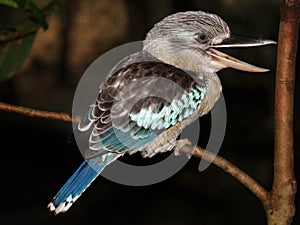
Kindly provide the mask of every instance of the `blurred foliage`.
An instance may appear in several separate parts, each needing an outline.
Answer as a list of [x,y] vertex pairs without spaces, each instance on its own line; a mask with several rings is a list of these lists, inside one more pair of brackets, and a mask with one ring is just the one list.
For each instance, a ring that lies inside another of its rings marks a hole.
[[0,0],[0,4],[5,6],[14,8],[21,17],[25,14],[26,18],[14,26],[7,24],[4,26],[0,27],[0,46],[1,50],[0,61],[0,80],[5,80],[10,78],[14,76],[19,68],[23,63],[27,57],[32,47],[37,31],[41,28],[46,30],[48,26],[46,18],[56,12],[59,5],[54,1],[49,2],[44,8],[39,8],[33,1],[27,0]]
[[8,6],[17,8],[18,6],[17,1],[11,0],[1,0],[0,3],[0,4]]
[[35,35],[32,35],[22,38],[21,43],[16,42],[12,42],[6,45],[0,59],[0,80],[3,80],[11,78],[26,59],[29,53],[33,43]]

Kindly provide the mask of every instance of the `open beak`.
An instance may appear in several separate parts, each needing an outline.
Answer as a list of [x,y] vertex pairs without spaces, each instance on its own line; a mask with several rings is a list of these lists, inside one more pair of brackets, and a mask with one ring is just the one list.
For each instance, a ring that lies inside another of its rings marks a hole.
[[251,72],[265,72],[269,71],[269,70],[246,63],[226,54],[216,50],[215,48],[224,48],[245,47],[250,47],[267,45],[272,44],[276,44],[276,42],[271,40],[267,40],[253,39],[236,36],[231,36],[231,37],[224,39],[221,43],[213,45],[205,50],[210,55],[211,55],[214,63],[220,64],[225,67],[229,67],[244,71]]

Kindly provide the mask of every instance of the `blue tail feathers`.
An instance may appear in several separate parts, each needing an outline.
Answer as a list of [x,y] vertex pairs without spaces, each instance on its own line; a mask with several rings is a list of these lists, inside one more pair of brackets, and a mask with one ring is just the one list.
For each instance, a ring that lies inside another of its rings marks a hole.
[[84,162],[81,165],[58,192],[50,203],[49,202],[48,208],[56,214],[63,212],[66,212],[79,197],[101,172],[112,160],[107,160],[99,161],[101,157],[97,157]]

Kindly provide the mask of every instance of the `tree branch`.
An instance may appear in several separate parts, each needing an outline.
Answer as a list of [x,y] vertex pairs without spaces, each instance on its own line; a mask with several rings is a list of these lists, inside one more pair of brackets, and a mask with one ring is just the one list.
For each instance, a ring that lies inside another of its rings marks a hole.
[[266,210],[269,225],[276,225],[274,224],[286,225],[290,224],[295,213],[294,199],[296,191],[296,181],[294,175],[294,161],[293,138],[293,114],[294,92],[296,56],[298,38],[300,11],[300,0],[281,0],[281,8],[279,33],[277,66],[275,96],[275,115],[274,128],[275,132],[274,161],[274,176],[273,185],[269,201],[269,206]]
[[[196,156],[194,157],[202,158],[208,161],[217,166],[235,178],[256,195],[258,199],[260,199],[263,204],[266,204],[267,200],[268,192],[256,181],[250,176],[227,160],[204,149],[198,146],[193,147],[185,145],[183,147],[177,150]],[[4,111],[17,113],[32,117],[57,120],[71,122],[79,123],[80,119],[79,117],[73,119],[70,114],[67,113],[42,111],[20,106],[17,106],[1,102],[0,103],[0,110]]]
[[213,164],[223,170],[241,183],[247,188],[262,202],[264,206],[268,204],[268,194],[269,194],[265,188],[261,186],[258,182],[249,175],[230,162],[224,158],[211,152],[204,149],[198,146],[193,147],[188,145],[185,145],[179,149],[178,150],[185,153],[190,154],[196,157],[201,158]]
[[79,123],[79,118],[77,118],[73,119],[70,114],[66,113],[58,112],[51,112],[33,109],[25,107],[13,105],[1,102],[0,103],[0,110],[4,111],[17,113],[32,117],[42,118],[47,119],[58,120],[62,121]]
[[[37,32],[41,26],[40,24],[36,24],[36,26],[26,30],[18,30],[14,32],[9,33],[4,35],[0,35],[0,44],[3,44],[21,39],[23,38],[37,33]],[[50,16],[58,7],[58,3],[57,3],[54,1],[52,1],[41,10],[45,17],[48,16]]]
[[6,43],[18,40],[31,35],[36,33],[40,27],[38,26],[31,29],[22,31],[16,31],[12,33],[9,33],[5,35],[0,35],[0,43]]

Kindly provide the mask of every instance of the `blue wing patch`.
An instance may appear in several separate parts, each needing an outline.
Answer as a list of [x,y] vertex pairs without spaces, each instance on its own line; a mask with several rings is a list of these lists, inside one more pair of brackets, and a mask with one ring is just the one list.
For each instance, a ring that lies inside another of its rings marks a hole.
[[112,127],[103,133],[103,138],[96,140],[93,139],[94,135],[91,135],[90,142],[90,149],[93,150],[100,151],[103,149],[114,152],[120,153],[140,147],[152,140],[156,137],[156,134],[155,134],[151,132],[147,132],[147,135],[139,135],[139,137],[132,135],[131,131],[124,132],[117,128],[113,127]]
[[157,113],[156,108],[160,106],[143,107],[139,112],[135,113],[130,113],[129,115],[131,120],[136,122],[137,126],[141,127],[147,130],[155,130],[166,129],[180,121],[184,120],[194,113],[202,101],[206,93],[206,89],[196,84],[191,90],[190,92],[185,92],[179,100],[175,99],[168,105],[163,106]]

